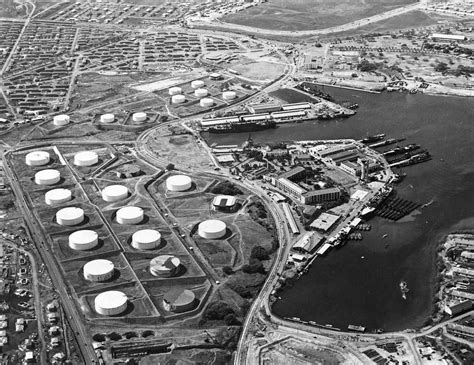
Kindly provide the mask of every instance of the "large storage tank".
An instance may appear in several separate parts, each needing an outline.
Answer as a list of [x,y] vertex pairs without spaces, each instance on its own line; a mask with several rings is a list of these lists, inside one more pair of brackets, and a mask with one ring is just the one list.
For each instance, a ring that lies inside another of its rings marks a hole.
[[214,104],[214,100],[210,98],[204,98],[200,100],[200,106],[206,108],[212,107]]
[[47,170],[42,170],[36,173],[35,176],[35,183],[39,185],[52,185],[58,183],[60,180],[60,173],[58,170],[52,169],[45,169]]
[[191,82],[191,87],[194,89],[198,89],[203,87],[204,86],[204,82],[201,80],[195,80]]
[[115,269],[113,262],[103,259],[98,259],[87,262],[83,268],[84,279],[97,282],[101,281],[105,281],[109,279],[113,276]]
[[54,116],[53,120],[53,124],[57,126],[62,126],[67,125],[70,121],[70,119],[68,115],[56,115],[58,116]]
[[125,311],[127,307],[128,300],[126,295],[122,292],[118,291],[108,291],[97,295],[94,301],[95,307],[96,312],[103,315],[112,316],[118,315]]
[[232,91],[226,91],[222,93],[222,98],[227,101],[232,100],[236,98],[236,92]]
[[148,250],[157,248],[161,242],[161,235],[159,231],[152,229],[143,229],[145,230],[140,230],[136,232],[132,235],[132,247],[141,250]]
[[217,195],[213,200],[212,204],[215,209],[224,210],[232,210],[235,206],[236,202],[236,198],[234,196],[226,195]]
[[169,255],[161,255],[154,258],[150,261],[150,273],[155,276],[167,277],[171,277],[176,275],[180,268],[181,263],[179,258],[175,256]]
[[196,301],[195,294],[191,290],[185,289],[173,289],[166,293],[163,299],[163,305],[165,310],[180,313],[178,312],[183,312],[188,311],[192,309],[196,306]]
[[134,113],[132,117],[133,122],[144,122],[147,118],[147,114],[144,112],[136,112],[138,113]]
[[176,192],[185,191],[190,189],[192,185],[192,181],[190,177],[185,175],[174,175],[168,178],[167,177],[166,184],[167,190]]
[[113,114],[107,113],[109,114],[105,114],[101,115],[100,120],[100,122],[105,124],[112,123],[115,121],[115,115]]
[[61,209],[56,213],[56,222],[61,225],[66,226],[73,226],[82,223],[84,219],[84,213],[83,209],[75,207],[69,207]]
[[195,89],[194,95],[199,98],[202,98],[207,96],[208,94],[208,90],[206,89],[200,88],[196,90]]
[[94,249],[98,244],[98,232],[91,230],[78,230],[69,235],[68,239],[70,248],[76,250],[81,250],[79,251]]
[[74,157],[74,165],[82,167],[89,166],[91,166],[97,163],[98,163],[99,158],[97,153],[93,151],[83,151],[76,153]]
[[45,194],[45,203],[49,205],[57,205],[66,202],[70,201],[72,198],[72,194],[71,190],[67,189],[60,188],[56,189],[50,190]]
[[182,88],[178,87],[171,87],[169,90],[169,95],[174,96],[172,95],[177,95],[182,93]]
[[127,198],[129,192],[127,187],[122,185],[111,185],[104,188],[101,193],[102,195],[102,199],[107,202],[114,202],[123,200]]
[[180,94],[176,95],[173,95],[171,100],[172,104],[181,104],[185,102],[186,100],[185,96]]
[[116,218],[118,223],[121,224],[136,224],[141,223],[144,217],[144,213],[142,208],[133,206],[128,206],[130,207],[125,207],[118,210],[116,214]]
[[223,237],[226,233],[226,225],[223,221],[217,220],[207,220],[199,224],[198,229],[198,233],[200,237],[207,239],[217,239]]
[[44,151],[35,151],[28,153],[25,157],[25,163],[29,166],[42,166],[48,164],[50,160],[50,156],[48,152]]

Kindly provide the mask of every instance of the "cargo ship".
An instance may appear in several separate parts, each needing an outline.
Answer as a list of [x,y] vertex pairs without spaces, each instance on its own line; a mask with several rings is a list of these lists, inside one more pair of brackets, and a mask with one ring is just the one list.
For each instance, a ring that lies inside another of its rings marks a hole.
[[383,141],[372,144],[369,145],[370,148],[374,148],[386,146],[392,144],[397,143],[397,140],[392,138]]
[[401,147],[400,146],[388,151],[384,152],[384,156],[387,156],[400,154],[404,154],[406,153],[417,149],[421,147],[420,146],[416,144],[409,144],[409,145]]
[[407,299],[406,294],[409,290],[406,282],[402,280],[399,284],[401,293],[402,293],[402,298],[406,300]]
[[210,133],[221,133],[242,132],[250,132],[257,131],[274,128],[276,127],[276,122],[271,120],[270,121],[254,122],[249,122],[231,123],[210,127],[206,131]]
[[367,137],[361,140],[359,141],[363,143],[368,143],[380,141],[385,138],[385,134],[377,134],[375,135],[367,136]]

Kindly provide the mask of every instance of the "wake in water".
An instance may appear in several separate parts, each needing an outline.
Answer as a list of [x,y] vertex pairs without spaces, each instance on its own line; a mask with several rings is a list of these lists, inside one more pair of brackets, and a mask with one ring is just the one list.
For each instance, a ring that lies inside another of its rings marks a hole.
[[424,208],[430,206],[433,202],[434,204],[435,199],[434,198],[432,199],[427,203],[421,206],[420,208]]

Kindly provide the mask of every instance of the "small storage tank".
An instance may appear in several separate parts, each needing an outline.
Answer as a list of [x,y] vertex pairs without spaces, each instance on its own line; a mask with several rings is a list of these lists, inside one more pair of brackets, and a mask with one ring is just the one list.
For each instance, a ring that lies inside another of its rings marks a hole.
[[123,200],[127,198],[129,192],[127,187],[122,185],[111,185],[104,188],[101,193],[102,195],[102,199],[107,202],[115,202]]
[[161,255],[154,258],[150,261],[150,273],[155,276],[166,277],[170,277],[174,276],[178,273],[181,263],[179,258],[175,256],[169,255]]
[[56,189],[50,190],[45,194],[45,203],[49,205],[57,205],[66,202],[70,201],[72,198],[72,194],[71,190],[67,189],[60,188]]
[[213,200],[212,204],[215,209],[222,210],[231,210],[234,208],[237,201],[235,197],[234,196],[226,195],[217,195]]
[[192,181],[190,177],[185,175],[174,175],[168,178],[167,177],[166,184],[167,190],[177,192],[185,191],[190,189],[192,185]]
[[115,121],[115,115],[113,114],[102,114],[100,118],[100,122],[105,124],[112,123]]
[[147,114],[144,112],[136,112],[138,113],[134,113],[132,117],[133,122],[144,122],[147,118]]
[[185,102],[186,100],[185,96],[180,94],[176,95],[173,95],[171,100],[172,102],[172,104],[181,104]]
[[222,98],[227,101],[232,100],[236,98],[236,93],[233,91],[225,91],[224,93],[223,91]]
[[72,249],[81,251],[85,250],[89,250],[95,248],[98,244],[98,232],[91,230],[78,230],[69,235],[68,242],[69,240],[69,247]]
[[199,98],[202,98],[207,96],[208,95],[208,91],[209,90],[205,89],[200,88],[200,89],[195,90],[194,95]]
[[191,82],[191,86],[193,89],[197,89],[202,87],[204,86],[204,82],[201,80],[195,80]]
[[132,235],[132,247],[139,250],[148,250],[157,248],[161,242],[161,235],[159,231],[152,229],[143,229],[145,230],[140,230],[136,232]]
[[66,226],[73,226],[82,223],[84,219],[84,213],[83,209],[76,207],[69,207],[61,209],[56,213],[56,222],[61,225]]
[[125,311],[127,307],[128,301],[127,296],[123,292],[117,291],[108,291],[97,295],[94,301],[95,307],[96,312],[103,315],[112,316],[118,315]]
[[208,108],[213,106],[214,104],[214,100],[210,98],[204,98],[200,100],[200,106],[203,107]]
[[60,173],[58,170],[52,169],[45,169],[47,170],[42,170],[36,173],[35,176],[35,183],[39,185],[52,185],[58,183],[60,180]]
[[171,87],[169,90],[169,95],[173,96],[176,95],[181,94],[182,92],[182,88],[178,87]]
[[200,237],[207,239],[217,239],[223,237],[226,233],[226,225],[223,221],[217,220],[207,220],[199,224],[198,229],[198,233]]
[[54,116],[53,120],[53,124],[57,126],[62,126],[67,125],[70,121],[70,119],[68,115],[56,115],[58,116]]
[[50,161],[50,156],[48,152],[44,151],[35,151],[28,153],[25,157],[25,163],[29,166],[42,166],[48,164]]
[[91,166],[97,163],[98,163],[98,155],[96,152],[92,151],[83,151],[75,154],[74,159],[74,165],[81,167]]
[[219,73],[212,73],[208,76],[210,76],[211,80],[218,80],[222,78],[222,75]]
[[118,210],[116,214],[116,218],[118,223],[121,224],[137,224],[143,221],[144,215],[143,209],[142,208],[133,206],[128,206],[130,207],[125,207]]
[[115,269],[113,262],[103,259],[98,259],[87,262],[84,266],[83,269],[84,278],[87,280],[96,282],[105,281],[109,279],[113,276]]
[[165,310],[174,312],[178,313],[188,311],[196,307],[196,301],[195,294],[191,290],[185,289],[172,289],[164,295],[163,301],[163,305]]

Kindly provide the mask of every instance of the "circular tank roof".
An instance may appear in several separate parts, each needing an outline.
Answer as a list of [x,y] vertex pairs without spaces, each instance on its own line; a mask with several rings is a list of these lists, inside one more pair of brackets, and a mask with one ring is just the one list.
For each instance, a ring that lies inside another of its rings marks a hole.
[[146,120],[147,116],[148,115],[144,112],[136,112],[138,113],[134,113],[132,117],[132,120],[136,122],[141,122]]
[[180,94],[182,92],[182,88],[178,87],[171,87],[169,90],[169,95],[173,95]]
[[211,220],[206,220],[199,224],[199,228],[200,232],[201,230],[209,234],[221,232],[226,229],[226,225],[223,221],[219,220],[213,220],[215,219]]
[[195,80],[191,82],[191,87],[196,89],[201,87],[204,86],[204,82],[201,80]]
[[181,263],[179,258],[171,255],[161,255],[154,258],[150,261],[150,272],[154,275],[173,275],[179,267]]
[[89,166],[94,164],[98,162],[98,155],[96,152],[92,151],[82,151],[77,153],[76,153],[74,157],[74,164],[80,166]]
[[64,115],[60,115],[54,116],[53,120],[53,124],[60,126],[68,124],[70,120],[69,116],[62,114]]
[[47,170],[42,170],[36,173],[35,176],[35,182],[38,184],[43,184],[50,185],[59,182],[60,178],[60,173],[58,170],[52,169],[45,169]]
[[213,105],[214,105],[214,100],[210,98],[204,98],[200,100],[200,106],[203,107],[209,107]]
[[120,185],[111,185],[106,187],[101,191],[103,200],[110,202],[116,201],[124,199],[129,196],[128,195],[128,189],[126,186]]
[[195,295],[191,290],[185,289],[184,290],[180,289],[174,289],[167,292],[164,296],[164,301],[170,304],[170,305],[179,307],[188,305],[195,300]]
[[72,192],[68,189],[59,188],[57,189],[49,190],[45,195],[45,202],[50,205],[54,204],[58,204],[63,202],[70,201],[72,197]]
[[186,99],[184,95],[178,94],[172,96],[172,103],[176,104],[180,103],[184,103]]
[[159,231],[152,229],[145,229],[135,232],[132,236],[132,241],[137,243],[140,244],[146,245],[154,243],[160,240],[161,240],[161,235]]
[[47,164],[50,160],[50,156],[48,152],[44,151],[35,151],[28,153],[25,158],[26,162],[27,165],[34,166],[39,166]]
[[93,243],[97,243],[98,239],[98,234],[96,231],[90,230],[79,230],[74,232],[69,235],[69,243],[74,245],[77,246],[88,246],[92,244]]
[[78,221],[82,219],[83,219],[84,213],[83,209],[76,207],[68,207],[66,208],[60,209],[56,214],[57,219],[63,221]]
[[143,209],[139,207],[131,206],[127,207],[125,207],[118,210],[116,215],[118,221],[122,221],[126,222],[131,221],[136,221],[143,218]]
[[174,175],[166,179],[166,181],[167,189],[173,191],[180,191],[187,190],[191,187],[192,183],[192,179],[188,176],[184,175]]
[[95,299],[95,303],[96,307],[99,307],[104,310],[112,310],[124,306],[127,302],[127,296],[123,292],[117,291],[107,291],[97,295]]
[[230,207],[234,206],[236,202],[236,198],[234,196],[226,195],[217,195],[213,200],[213,205],[217,207]]
[[109,114],[105,114],[101,115],[100,119],[101,123],[110,123],[114,122],[115,118],[115,115],[113,114],[107,113]]
[[84,266],[84,273],[91,276],[101,276],[109,274],[113,271],[114,271],[114,265],[111,261],[103,259],[97,259],[87,262]]

